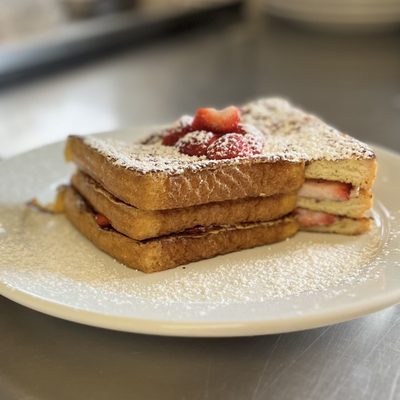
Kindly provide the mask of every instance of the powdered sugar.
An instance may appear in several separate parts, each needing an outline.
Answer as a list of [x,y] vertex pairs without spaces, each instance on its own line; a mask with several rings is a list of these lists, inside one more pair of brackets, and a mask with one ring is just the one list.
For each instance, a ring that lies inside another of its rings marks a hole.
[[193,131],[188,133],[183,137],[178,140],[175,145],[181,153],[187,154],[192,156],[195,155],[197,156],[206,155],[207,149],[212,142],[218,137],[211,132],[205,131]]
[[194,131],[189,133],[182,138],[177,142],[176,147],[180,148],[179,147],[180,144],[196,144],[206,142],[214,136],[215,135],[211,132],[203,131]]
[[265,301],[275,298],[282,298],[325,291],[335,288],[343,290],[348,285],[355,285],[376,277],[378,272],[371,264],[384,240],[380,227],[376,227],[368,234],[352,238],[347,237],[301,234],[289,241],[223,256],[177,268],[169,271],[148,275],[129,269],[98,250],[67,222],[64,217],[45,214],[21,207],[9,208],[2,207],[0,211],[0,218],[4,232],[0,244],[0,279],[11,285],[20,286],[33,293],[38,291],[53,299],[77,293],[72,297],[75,307],[84,307],[86,303],[96,301],[116,305],[148,303],[156,304],[181,303],[188,305],[199,303],[227,305],[236,303]]
[[[254,162],[275,162],[281,160],[292,162],[310,161],[319,159],[336,160],[352,158],[361,159],[369,159],[375,156],[373,150],[365,144],[332,128],[314,116],[308,114],[294,107],[283,99],[264,99],[249,103],[242,108],[242,119],[247,130],[252,131],[251,123],[263,131],[266,143],[261,154],[254,155],[226,160],[209,160],[204,156],[190,156],[180,153],[176,147],[161,145],[162,132],[149,136],[143,144],[121,142],[110,139],[102,139],[94,137],[85,137],[85,143],[99,151],[117,165],[143,173],[154,172],[163,172],[167,174],[179,174],[188,169],[198,170],[223,164],[233,164],[242,163],[244,159]],[[191,117],[185,116],[178,120],[172,127],[180,127],[183,122],[187,123]]]
[[236,133],[229,133],[220,137],[214,142],[211,145],[208,149],[207,154],[208,158],[217,160],[220,159],[229,159],[239,157],[245,157],[252,154],[248,143],[246,140],[244,135]]
[[284,146],[289,146],[296,154],[304,153],[304,161],[310,161],[323,159],[328,160],[338,160],[351,158],[362,159],[370,159],[375,157],[373,150],[367,145],[347,135],[340,132],[322,121],[318,118],[292,106],[290,103],[283,99],[275,98],[267,98],[248,103],[242,108],[242,118],[245,122],[256,125],[260,129],[262,129],[267,138],[267,142],[271,143],[272,147],[278,149]]
[[194,157],[182,154],[175,147],[158,144],[147,145],[134,143],[129,143],[117,140],[109,139],[102,139],[95,137],[86,137],[84,140],[86,144],[95,149],[112,161],[116,165],[138,171],[144,173],[153,172],[180,173],[184,172],[185,168],[200,169],[211,164],[205,157]]
[[270,152],[265,152],[260,155],[242,157],[238,157],[233,159],[215,160],[210,160],[203,156],[190,156],[180,153],[176,147],[172,146],[164,146],[159,143],[151,144],[144,144],[130,143],[109,139],[105,139],[94,137],[85,137],[84,140],[86,144],[95,149],[112,161],[116,165],[134,170],[141,173],[156,172],[162,172],[170,175],[183,173],[186,170],[199,170],[225,164],[238,164],[244,161],[252,160],[252,162],[273,162],[281,160],[294,161],[300,160],[294,157],[293,153],[289,154],[284,148],[282,151]]

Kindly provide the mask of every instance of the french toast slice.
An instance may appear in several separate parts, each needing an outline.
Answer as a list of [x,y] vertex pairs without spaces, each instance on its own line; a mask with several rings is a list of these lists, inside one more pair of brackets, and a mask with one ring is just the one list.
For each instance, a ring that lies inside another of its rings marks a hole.
[[[367,190],[371,188],[376,176],[377,165],[375,153],[370,146],[346,134],[340,132],[327,124],[317,117],[295,107],[285,100],[278,98],[265,98],[248,103],[242,109],[242,120],[254,125],[263,132],[271,143],[276,143],[274,150],[279,151],[282,146],[288,146],[306,163],[305,172],[305,179],[319,179],[349,183],[354,187]],[[280,137],[280,141],[275,139]]]
[[299,189],[304,180],[304,162],[297,159],[284,146],[280,152],[269,151],[253,157],[213,160],[181,154],[174,146],[134,144],[93,137],[70,136],[67,141],[65,155],[66,159],[75,163],[78,168],[90,176],[117,198],[128,204],[143,210],[157,210],[181,208],[214,202],[294,192]]
[[89,176],[78,170],[71,178],[71,184],[90,205],[97,212],[103,215],[108,219],[115,230],[137,240],[142,240],[178,232],[197,226],[233,225],[238,223],[267,221],[279,218],[292,212],[296,206],[296,193],[292,193],[270,196],[217,202],[177,209],[161,210],[142,210],[124,203],[109,193]]
[[294,216],[287,216],[270,222],[246,223],[229,226],[194,229],[184,232],[141,241],[134,240],[122,234],[111,228],[102,228],[96,223],[93,211],[76,190],[70,186],[65,188],[64,199],[65,214],[73,225],[97,247],[103,251],[129,267],[148,273],[162,271],[195,261],[239,250],[276,242],[283,240],[295,234],[298,229],[298,224]]
[[356,158],[354,155],[348,159],[336,160],[313,160],[306,162],[305,175],[305,179],[322,179],[330,181],[342,182],[351,184],[354,187],[367,191],[371,189],[376,177],[377,167],[376,157],[360,159]]
[[[263,132],[266,137],[280,137],[283,143],[290,143],[294,152],[303,153],[300,157],[305,163],[305,182],[298,194],[298,208],[311,211],[303,217],[307,225],[303,225],[300,218],[301,229],[322,232],[349,234],[359,234],[367,231],[371,225],[371,219],[365,217],[365,213],[372,207],[372,194],[371,189],[376,177],[377,165],[375,154],[371,147],[346,134],[342,133],[328,125],[318,118],[295,107],[285,100],[277,98],[267,98],[251,102],[244,106],[242,110],[243,120],[254,125]],[[316,222],[316,226],[310,226],[312,219]],[[326,190],[326,197],[322,196],[324,191]],[[326,225],[322,224],[325,219]],[[307,196],[302,195],[306,192]]]

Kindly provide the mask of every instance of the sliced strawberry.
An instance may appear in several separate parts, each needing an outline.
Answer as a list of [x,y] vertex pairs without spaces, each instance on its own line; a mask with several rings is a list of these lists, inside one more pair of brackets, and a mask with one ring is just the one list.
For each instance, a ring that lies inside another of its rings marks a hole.
[[250,147],[243,135],[235,133],[231,133],[221,136],[216,140],[208,147],[207,154],[207,158],[216,160],[221,159],[229,159],[237,157],[243,157],[248,156],[252,154]]
[[328,226],[335,222],[337,217],[335,215],[322,212],[314,211],[302,208],[296,208],[296,213],[298,221],[302,227]]
[[240,121],[240,109],[234,106],[230,106],[222,110],[218,110],[214,108],[201,108],[197,110],[193,121],[192,126],[193,130],[204,130],[219,134],[234,132],[238,129],[238,125]]
[[106,227],[110,226],[111,224],[107,217],[106,217],[102,214],[97,213],[94,217],[98,225],[103,228]]
[[182,116],[174,125],[174,126],[166,130],[162,140],[162,144],[168,146],[174,146],[177,141],[188,133],[192,131],[192,126],[193,118],[189,116]]
[[323,200],[344,201],[349,200],[352,187],[351,184],[341,182],[324,180],[320,179],[307,179],[299,191],[298,195],[302,197],[312,198],[318,200]]
[[206,155],[208,147],[219,137],[211,132],[203,131],[195,131],[187,134],[179,140],[175,145],[181,153],[193,156],[201,156]]
[[164,135],[162,140],[162,144],[168,146],[173,146],[178,140],[186,135],[191,130],[190,127],[180,127],[178,128],[172,128],[166,131],[165,135]]

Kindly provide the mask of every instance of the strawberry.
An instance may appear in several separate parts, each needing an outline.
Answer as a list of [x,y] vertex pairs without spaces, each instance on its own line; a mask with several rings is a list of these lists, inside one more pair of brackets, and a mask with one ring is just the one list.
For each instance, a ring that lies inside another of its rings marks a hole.
[[314,211],[306,209],[300,208],[296,208],[297,219],[301,226],[307,228],[307,227],[322,226],[327,226],[333,224],[336,220],[337,217],[334,215],[322,212]]
[[221,134],[233,132],[236,132],[240,119],[240,109],[234,106],[230,106],[222,110],[218,110],[214,108],[201,108],[197,110],[193,121],[192,126],[193,130],[203,130],[210,131],[217,134]]
[[103,228],[106,227],[110,226],[111,224],[107,217],[106,217],[102,214],[97,213],[94,217],[96,222],[99,226]]
[[252,154],[250,147],[243,135],[236,133],[228,133],[228,134],[221,136],[217,139],[208,147],[207,152],[207,158],[216,160],[221,159],[228,159],[238,157],[244,157]]
[[177,141],[186,135],[191,130],[190,127],[177,127],[179,128],[174,128],[168,129],[164,135],[162,140],[162,144],[167,146],[171,146],[175,145]]
[[251,154],[261,154],[265,143],[265,137],[258,129],[253,126],[249,125],[240,125],[240,127],[244,134],[244,137],[248,144],[251,151]]
[[345,201],[350,199],[350,197],[352,186],[353,185],[341,182],[324,180],[320,179],[307,179],[301,188],[298,194],[299,196],[304,197],[312,198],[318,200]]
[[163,137],[162,144],[168,146],[173,146],[181,138],[185,136],[185,135],[193,130],[191,126],[193,121],[193,118],[189,116],[182,116],[174,125],[174,126],[166,130]]
[[175,145],[181,153],[193,156],[201,156],[206,155],[208,147],[219,137],[211,132],[201,131],[195,131],[187,134],[179,140]]

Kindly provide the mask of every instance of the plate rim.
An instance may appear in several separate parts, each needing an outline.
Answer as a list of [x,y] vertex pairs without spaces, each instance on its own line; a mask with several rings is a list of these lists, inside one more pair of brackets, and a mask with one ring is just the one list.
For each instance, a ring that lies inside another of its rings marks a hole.
[[46,300],[21,290],[14,289],[0,281],[0,295],[1,295],[16,303],[40,313],[79,324],[100,328],[131,333],[156,335],[161,336],[192,337],[235,337],[254,336],[286,333],[311,329],[327,326],[348,321],[400,304],[400,289],[389,294],[383,293],[373,298],[374,302],[361,299],[345,309],[338,306],[329,311],[312,311],[306,314],[266,320],[248,321],[203,322],[199,321],[171,321],[156,319],[133,318],[125,316],[119,316],[71,307],[51,300]]

